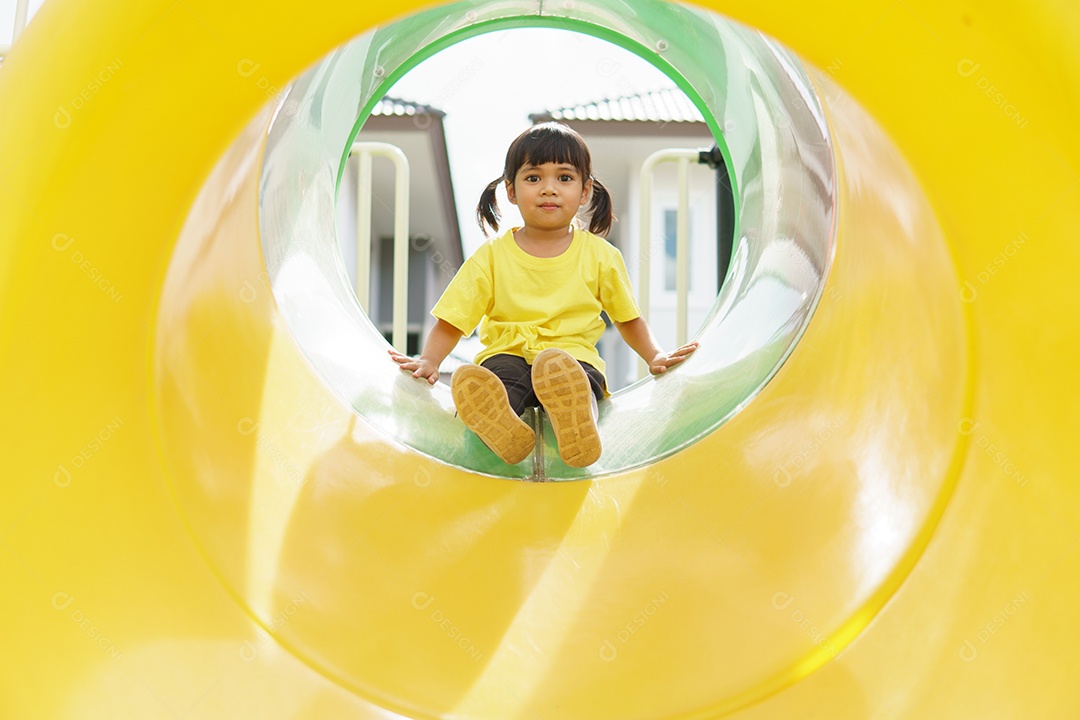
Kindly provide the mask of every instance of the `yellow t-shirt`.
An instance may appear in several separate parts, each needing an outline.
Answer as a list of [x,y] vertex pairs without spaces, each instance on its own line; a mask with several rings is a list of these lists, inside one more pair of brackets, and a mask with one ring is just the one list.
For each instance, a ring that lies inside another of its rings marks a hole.
[[640,314],[621,253],[604,238],[577,228],[570,245],[561,255],[550,258],[535,257],[522,250],[515,241],[512,230],[487,241],[463,264],[431,312],[434,316],[449,323],[468,336],[479,323],[479,337],[485,348],[473,360],[478,364],[497,354],[509,354],[523,357],[530,365],[538,353],[547,348],[560,348],[603,373],[606,368],[595,347],[606,326],[599,313],[604,309],[612,321],[623,322],[637,318]]

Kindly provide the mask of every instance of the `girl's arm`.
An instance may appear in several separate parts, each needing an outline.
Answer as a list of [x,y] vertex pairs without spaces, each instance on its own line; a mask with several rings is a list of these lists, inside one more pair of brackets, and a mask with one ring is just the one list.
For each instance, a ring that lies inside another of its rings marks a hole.
[[413,377],[426,379],[430,384],[434,384],[439,379],[439,365],[454,348],[462,337],[462,333],[453,325],[439,318],[430,332],[420,356],[415,359],[391,349],[388,351],[391,357],[403,370],[412,371]]
[[629,321],[614,323],[627,345],[632,349],[648,364],[650,373],[659,374],[684,360],[697,349],[698,343],[694,341],[679,348],[670,354],[665,353],[659,346],[647,322],[643,318],[639,317]]

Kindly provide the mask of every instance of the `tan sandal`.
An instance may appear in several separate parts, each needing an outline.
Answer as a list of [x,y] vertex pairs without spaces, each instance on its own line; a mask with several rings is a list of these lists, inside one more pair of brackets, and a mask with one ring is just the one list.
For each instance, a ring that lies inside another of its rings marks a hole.
[[532,428],[513,412],[503,383],[493,372],[478,365],[468,364],[458,368],[452,376],[451,391],[459,417],[498,457],[508,464],[516,464],[528,457],[535,444],[535,434]]
[[533,389],[539,401],[547,411],[562,459],[569,467],[585,467],[595,462],[601,455],[602,447],[597,425],[595,399],[588,376],[578,361],[562,349],[549,348],[540,352],[535,359],[531,371]]

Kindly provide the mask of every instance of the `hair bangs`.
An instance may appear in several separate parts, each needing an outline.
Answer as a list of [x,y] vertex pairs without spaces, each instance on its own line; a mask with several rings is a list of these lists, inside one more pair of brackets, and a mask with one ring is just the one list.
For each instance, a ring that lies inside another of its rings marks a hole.
[[565,125],[553,121],[534,126],[519,136],[508,151],[504,173],[505,178],[512,179],[520,167],[527,166],[539,166],[547,163],[568,164],[573,166],[583,175],[583,179],[588,179],[592,174],[590,153],[581,136]]

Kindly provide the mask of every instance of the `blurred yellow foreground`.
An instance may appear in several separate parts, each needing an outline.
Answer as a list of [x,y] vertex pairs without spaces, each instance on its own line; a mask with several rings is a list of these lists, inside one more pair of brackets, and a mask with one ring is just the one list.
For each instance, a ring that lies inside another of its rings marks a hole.
[[[145,2],[94,4],[49,0],[0,70],[0,369],[4,479],[0,515],[0,718],[784,718],[871,719],[1079,717],[1080,487],[1073,481],[1080,412],[1076,379],[1080,205],[1080,7],[1066,0],[983,10],[966,1],[702,3],[779,39],[858,100],[899,148],[941,226],[927,220],[927,208],[869,201],[911,179],[895,159],[841,137],[837,149],[845,182],[830,286],[800,345],[774,380],[731,421],[692,447],[646,468],[589,481],[529,485],[443,466],[389,440],[335,399],[313,375],[280,322],[253,238],[263,107],[273,94],[334,47],[423,3]],[[834,95],[830,121],[848,128],[864,116]],[[543,58],[506,57],[531,73]]]

